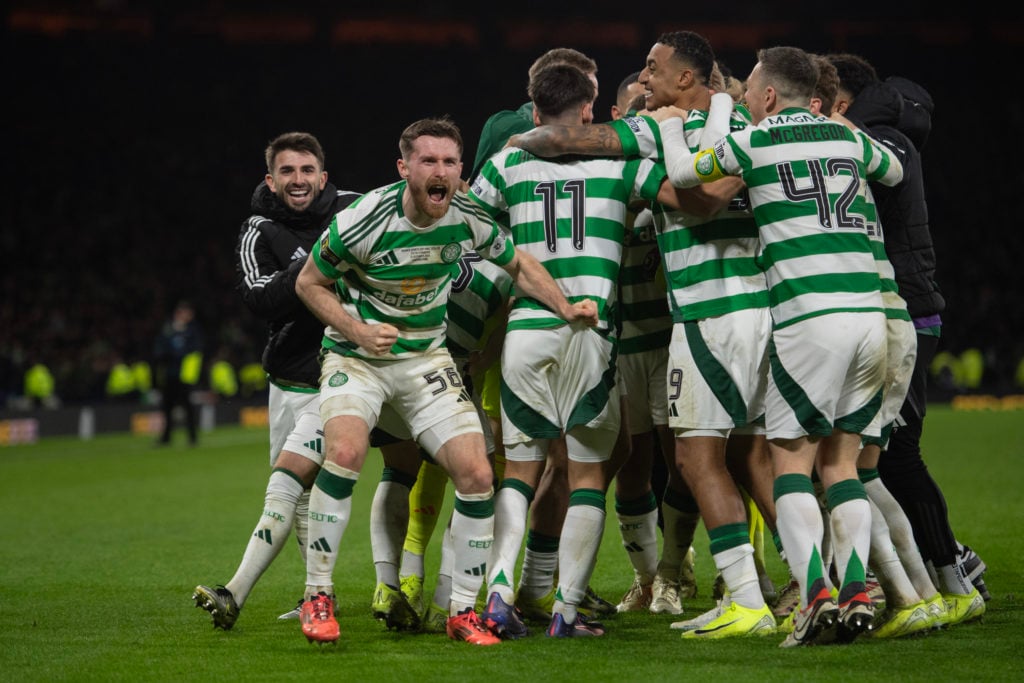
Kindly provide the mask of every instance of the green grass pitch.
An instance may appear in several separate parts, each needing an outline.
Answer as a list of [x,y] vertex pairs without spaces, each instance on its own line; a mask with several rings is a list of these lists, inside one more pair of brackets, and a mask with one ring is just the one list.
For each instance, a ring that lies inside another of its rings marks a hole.
[[[779,650],[780,636],[701,643],[684,642],[668,625],[679,617],[627,613],[607,620],[608,634],[599,639],[553,640],[540,634],[485,649],[452,642],[444,636],[389,633],[369,615],[374,579],[368,532],[368,509],[382,463],[372,453],[355,493],[353,519],[345,535],[335,578],[340,604],[341,639],[335,647],[308,645],[296,622],[275,619],[301,596],[305,572],[292,540],[257,585],[232,632],[214,631],[208,615],[189,599],[196,583],[221,584],[231,577],[259,514],[268,473],[266,429],[222,428],[203,434],[200,447],[154,449],[150,438],[115,434],[88,441],[60,437],[0,451],[0,681],[340,680],[345,681],[547,681],[853,681],[1020,680],[1024,655],[1024,573],[1024,415],[1020,411],[964,412],[933,405],[926,422],[924,449],[931,473],[943,488],[957,536],[974,547],[988,564],[987,584],[992,595],[983,621],[908,640],[859,640],[853,645]],[[592,587],[615,602],[631,584],[631,568],[619,541],[609,495],[609,516]],[[703,526],[696,537],[699,596],[685,604],[688,616],[710,609],[713,570]],[[428,595],[438,563],[438,533],[427,556]],[[785,572],[769,542],[769,568],[777,583],[784,583]]]

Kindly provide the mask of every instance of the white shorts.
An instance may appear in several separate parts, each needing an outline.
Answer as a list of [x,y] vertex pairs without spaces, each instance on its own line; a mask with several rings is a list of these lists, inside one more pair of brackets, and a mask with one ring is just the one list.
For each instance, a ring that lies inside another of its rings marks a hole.
[[886,319],[882,312],[829,313],[807,319],[774,331],[770,353],[771,370],[766,403],[766,430],[768,438],[792,439],[806,435],[829,436],[835,428],[876,438],[879,434],[878,425],[870,427],[880,407],[886,367]]
[[313,461],[318,465],[322,465],[324,457],[323,450],[323,434],[322,423],[319,411],[319,394],[316,390],[283,388],[271,382],[269,386],[268,412],[269,416],[270,454],[270,464],[273,469],[281,450],[287,450]]
[[760,421],[764,413],[768,370],[767,352],[771,330],[770,312],[765,308],[738,311],[698,321],[674,324],[669,351],[667,379],[668,401],[668,423],[680,437],[684,430],[716,430],[724,436],[732,429],[746,427]]
[[[415,357],[401,360],[373,361],[328,353],[323,361],[321,379],[321,416],[324,422],[332,417],[344,415],[360,417],[371,428],[378,425],[393,436],[404,436],[401,423],[407,425],[409,433],[432,457],[447,440],[464,433],[483,433],[476,405],[466,391],[459,373],[446,348],[440,348]],[[392,423],[396,417],[401,424]]]
[[609,458],[620,428],[620,403],[613,358],[613,342],[593,329],[566,325],[553,329],[511,330],[506,336],[502,352],[502,377],[501,408],[503,437],[507,460],[536,461],[546,458],[548,442],[565,433],[570,459],[582,462],[603,462]]
[[623,382],[622,391],[624,396],[629,397],[626,402],[628,409],[627,417],[631,435],[650,432],[655,426],[668,424],[666,395],[666,377],[668,358],[668,347],[624,355],[618,355],[617,366]]
[[908,320],[887,318],[886,372],[883,388],[883,397],[881,407],[870,428],[883,429],[896,419],[905,400],[912,378],[917,355],[917,335],[913,323]]

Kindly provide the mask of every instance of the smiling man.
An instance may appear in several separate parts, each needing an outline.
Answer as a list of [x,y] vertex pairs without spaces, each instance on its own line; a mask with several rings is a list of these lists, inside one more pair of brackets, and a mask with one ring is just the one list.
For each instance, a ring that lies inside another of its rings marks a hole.
[[[246,549],[233,577],[223,586],[198,585],[192,594],[197,606],[211,613],[214,627],[231,630],[255,584],[284,547],[294,522],[299,546],[305,556],[308,495],[324,457],[317,445],[322,428],[318,408],[319,366],[318,355],[324,326],[300,303],[295,292],[295,279],[325,226],[336,213],[351,203],[360,194],[338,189],[328,181],[323,148],[314,135],[296,130],[276,136],[265,149],[266,176],[253,193],[250,205],[251,214],[242,224],[236,247],[236,289],[250,312],[267,323],[268,337],[261,364],[269,379],[268,410],[271,472],[256,528],[250,534]],[[281,618],[297,617],[297,610],[291,610]]]
[[304,635],[312,642],[335,642],[340,634],[334,615],[333,574],[341,538],[351,516],[351,494],[368,452],[370,430],[382,421],[382,407],[405,422],[416,440],[450,476],[457,492],[451,527],[454,550],[453,580],[447,628],[450,638],[484,646],[501,642],[480,621],[473,609],[493,539],[493,479],[479,417],[444,342],[446,305],[462,254],[470,249],[507,270],[520,294],[535,299],[561,319],[591,326],[597,323],[597,306],[591,299],[570,304],[546,270],[531,255],[516,251],[510,239],[460,190],[462,141],[458,127],[447,118],[417,120],[402,133],[397,167],[402,180],[370,192],[334,217],[298,278],[295,291],[325,326],[321,380],[321,411],[326,439],[324,464],[311,493],[306,595],[300,615]]

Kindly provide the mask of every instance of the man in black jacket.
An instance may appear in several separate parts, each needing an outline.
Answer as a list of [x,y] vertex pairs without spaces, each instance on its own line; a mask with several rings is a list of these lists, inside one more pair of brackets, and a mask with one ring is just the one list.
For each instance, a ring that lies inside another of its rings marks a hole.
[[184,413],[190,446],[196,446],[198,439],[198,423],[196,407],[192,402],[191,394],[200,377],[204,342],[202,330],[195,316],[195,309],[189,301],[183,300],[177,303],[170,319],[163,325],[155,343],[154,356],[157,372],[157,382],[161,392],[161,408],[164,419],[163,431],[157,445],[166,445],[170,444],[174,423],[174,409],[180,406]]
[[[224,587],[197,586],[193,595],[196,605],[210,612],[215,628],[231,629],[252,587],[281,550],[294,522],[299,546],[305,559],[309,493],[323,460],[323,434],[319,411],[320,344],[324,326],[295,295],[295,280],[315,242],[334,215],[361,196],[357,193],[338,190],[328,181],[321,144],[312,134],[292,131],[276,137],[265,150],[267,173],[251,198],[252,215],[243,222],[236,247],[237,289],[248,309],[268,322],[269,338],[261,361],[269,379],[270,475],[262,512],[234,577]],[[280,618],[298,618],[297,608]]]
[[984,564],[970,548],[958,544],[950,525],[943,492],[932,478],[922,458],[920,444],[926,407],[926,383],[928,370],[937,348],[945,302],[934,277],[936,260],[929,226],[920,152],[930,130],[932,101],[925,89],[905,78],[891,78],[882,83],[871,65],[857,54],[828,55],[839,75],[840,85],[834,108],[896,153],[904,167],[904,181],[891,188],[872,186],[883,231],[886,252],[895,272],[895,279],[917,332],[918,351],[909,390],[886,450],[877,467],[883,482],[907,513],[923,558],[933,565],[953,623],[981,617],[988,594],[983,578]]

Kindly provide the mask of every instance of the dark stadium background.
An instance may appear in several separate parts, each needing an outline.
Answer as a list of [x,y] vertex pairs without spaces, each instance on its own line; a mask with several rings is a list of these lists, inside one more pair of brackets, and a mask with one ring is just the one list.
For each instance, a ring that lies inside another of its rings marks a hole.
[[554,46],[576,47],[598,61],[601,92],[595,112],[605,120],[620,78],[639,67],[660,32],[687,28],[708,36],[721,60],[742,78],[750,71],[756,47],[789,43],[815,52],[852,51],[867,57],[883,77],[902,74],[928,87],[937,103],[932,135],[924,152],[932,224],[939,260],[938,279],[948,300],[941,350],[981,349],[986,363],[982,392],[1019,392],[1012,377],[1022,357],[1021,192],[1021,91],[1016,82],[1024,33],[1022,15],[951,16],[894,3],[841,7],[821,2],[788,4],[781,15],[762,2],[723,2],[720,9],[676,2],[656,18],[639,15],[648,3],[370,3],[175,2],[100,0],[92,2],[10,2],[3,27],[4,87],[8,134],[0,231],[0,409],[21,391],[21,375],[28,364],[42,359],[57,375],[57,392],[66,405],[99,400],[112,361],[147,359],[159,326],[179,296],[196,300],[209,342],[207,358],[222,354],[237,365],[259,359],[265,337],[262,325],[245,312],[233,288],[233,247],[252,192],[265,173],[261,151],[269,139],[286,130],[309,130],[324,142],[330,179],[340,188],[367,190],[396,179],[397,138],[403,127],[419,117],[449,113],[463,128],[467,174],[487,115],[525,102],[526,69],[536,56]]

